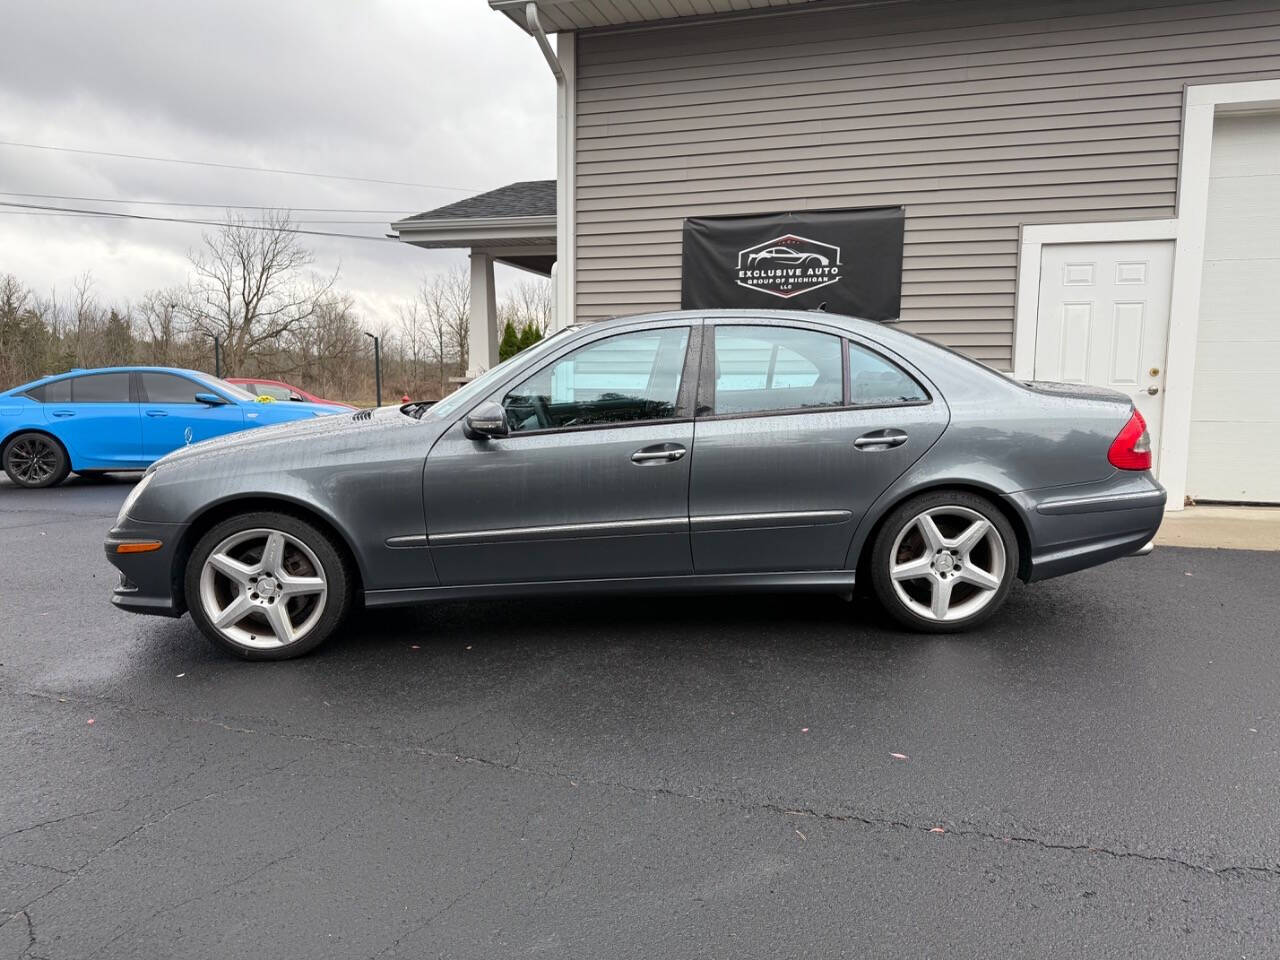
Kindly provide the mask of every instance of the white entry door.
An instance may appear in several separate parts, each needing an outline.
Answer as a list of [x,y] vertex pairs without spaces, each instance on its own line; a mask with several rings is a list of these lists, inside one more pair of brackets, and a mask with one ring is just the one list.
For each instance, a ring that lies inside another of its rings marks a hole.
[[1115,243],[1051,244],[1043,245],[1034,373],[1035,379],[1102,386],[1129,394],[1149,426],[1154,451],[1159,449],[1172,277],[1173,247],[1171,240]]

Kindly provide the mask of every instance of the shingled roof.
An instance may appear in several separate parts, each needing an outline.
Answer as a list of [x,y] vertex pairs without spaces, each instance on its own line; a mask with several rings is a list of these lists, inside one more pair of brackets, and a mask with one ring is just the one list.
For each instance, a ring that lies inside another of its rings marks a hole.
[[539,180],[514,183],[409,217],[408,221],[423,220],[462,220],[484,218],[528,217],[554,217],[556,213],[556,180]]

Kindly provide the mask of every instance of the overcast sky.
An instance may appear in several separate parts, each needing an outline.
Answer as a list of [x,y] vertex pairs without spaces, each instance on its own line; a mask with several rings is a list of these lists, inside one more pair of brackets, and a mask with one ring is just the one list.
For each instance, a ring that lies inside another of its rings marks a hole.
[[[455,190],[383,185],[0,146],[0,200],[220,219],[221,210],[32,199],[14,194],[302,207],[393,209],[411,214],[517,180],[554,178],[554,81],[533,40],[481,0],[221,0],[210,2],[66,0],[5,6],[6,53],[0,59],[0,140],[459,187]],[[200,242],[202,227],[18,213],[0,206],[0,273],[11,272],[37,291],[64,290],[76,276],[91,271],[102,299],[137,299],[148,289],[180,283],[186,275],[186,252]],[[396,304],[411,296],[424,272],[465,262],[461,251],[424,251],[404,244],[307,237],[321,269],[341,265],[341,283],[368,313],[393,317]],[[370,223],[310,224],[315,229],[383,236],[394,214],[296,213],[298,219],[375,221]],[[527,275],[505,270],[498,284]]]

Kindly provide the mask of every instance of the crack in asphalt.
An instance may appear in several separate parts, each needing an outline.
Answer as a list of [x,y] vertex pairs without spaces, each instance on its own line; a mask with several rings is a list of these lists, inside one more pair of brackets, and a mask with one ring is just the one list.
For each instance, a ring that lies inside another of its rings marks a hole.
[[[309,837],[281,854],[243,874],[226,881],[210,891],[203,892],[160,907],[141,920],[131,923],[114,936],[87,955],[86,960],[92,960],[127,934],[144,926],[160,916],[197,901],[216,897],[228,890],[272,868],[293,858],[303,851],[322,842],[339,829],[361,819],[373,810],[372,804],[354,817],[342,817],[336,825],[316,836]],[[278,772],[298,760],[294,760],[277,768],[274,772]]]
[[[0,928],[17,916],[26,914],[30,923],[30,909],[62,888],[78,879],[90,866],[113,850],[137,836],[145,830],[162,822],[185,808],[242,788],[255,779],[277,773],[303,760],[303,755],[249,777],[238,784],[184,801],[145,821],[100,849],[70,871],[50,867],[46,868],[63,875],[63,879],[20,907],[9,919],[0,924]],[[51,822],[60,822],[87,815],[88,812],[56,819]],[[14,833],[20,833],[26,830],[49,825],[44,822]],[[123,810],[127,803],[119,808]]]
[[390,944],[377,952],[369,955],[368,960],[375,960],[398,947],[401,943],[430,926],[434,922],[461,902],[469,897],[474,895],[497,876],[500,868],[494,868],[491,872],[476,884],[461,893]]
[[[715,804],[791,817],[800,816],[833,823],[849,824],[935,835],[939,827],[937,823],[922,824],[896,819],[816,810],[812,808],[766,801],[756,802],[733,797],[685,792],[671,788],[578,776],[554,770],[532,768],[511,762],[399,743],[368,743],[340,738],[282,731],[262,730],[233,724],[213,718],[178,715],[139,707],[106,698],[97,698],[92,702],[113,704],[119,708],[193,724],[214,726],[232,733],[335,746],[369,752],[383,751],[414,755],[431,759],[476,765],[516,774],[554,780],[576,787],[583,785],[615,789],[643,796],[661,796],[708,805]],[[1280,866],[1242,864],[1216,867],[1165,854],[1149,854],[1105,846],[1056,842],[1026,835],[1007,835],[997,831],[968,828],[943,828],[943,835],[973,840],[1007,842],[1051,852],[1094,853],[1115,859],[1178,867],[1202,875],[1220,878],[1238,877],[1270,881],[1280,879]],[[29,690],[26,694],[43,699],[57,699],[68,694]]]

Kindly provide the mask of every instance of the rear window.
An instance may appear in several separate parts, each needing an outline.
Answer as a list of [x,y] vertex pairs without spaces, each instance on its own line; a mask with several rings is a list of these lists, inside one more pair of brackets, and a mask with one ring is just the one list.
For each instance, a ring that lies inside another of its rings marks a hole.
[[71,378],[71,403],[130,403],[129,372],[114,372],[112,373],[93,374]]
[[67,403],[71,401],[71,382],[68,378],[47,383],[27,391],[25,395],[36,402],[45,403]]

